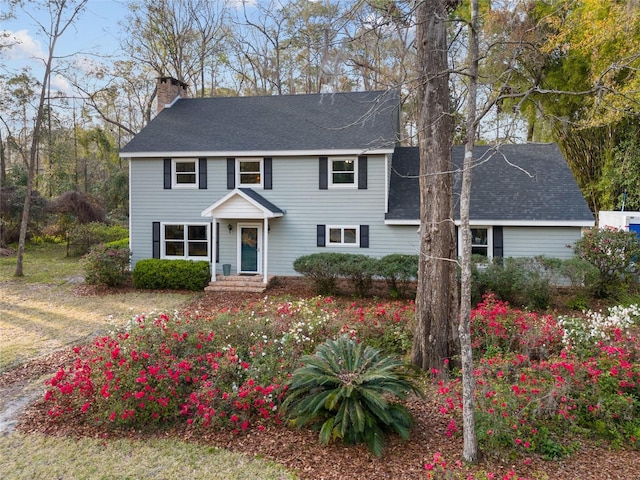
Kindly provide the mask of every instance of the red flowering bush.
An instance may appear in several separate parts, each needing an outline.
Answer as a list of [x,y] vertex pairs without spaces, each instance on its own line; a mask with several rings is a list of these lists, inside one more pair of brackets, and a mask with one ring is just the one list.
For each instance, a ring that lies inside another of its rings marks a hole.
[[518,353],[537,358],[545,358],[554,353],[558,353],[562,348],[563,330],[551,315],[540,315],[533,312],[527,312],[510,307],[508,303],[499,300],[492,294],[483,295],[483,301],[472,311],[471,320],[471,328],[474,353],[478,355],[490,355],[496,353]]
[[56,417],[67,415],[79,415],[89,421],[105,424],[140,428],[156,424],[169,424],[179,421],[229,425],[238,431],[277,418],[277,411],[284,389],[277,381],[262,385],[250,377],[251,365],[231,347],[217,348],[215,334],[207,329],[206,320],[196,318],[173,319],[163,314],[153,318],[137,317],[135,326],[129,331],[99,338],[85,348],[76,347],[75,352],[79,356],[70,368],[61,368],[49,382],[45,398],[51,404],[50,415]]
[[[473,341],[476,357],[474,376],[476,380],[475,398],[478,439],[483,450],[495,452],[519,452],[524,455],[537,453],[549,458],[557,458],[569,454],[577,444],[580,434],[593,435],[610,440],[617,445],[640,447],[640,372],[637,329],[618,330],[595,346],[589,356],[562,344],[562,330],[553,318],[524,313],[490,297],[486,298],[472,314]],[[460,381],[456,378],[449,382],[439,381],[437,392],[442,399],[440,410],[442,414],[450,416],[449,434],[457,434],[462,407]],[[544,356],[539,349],[544,346]]]

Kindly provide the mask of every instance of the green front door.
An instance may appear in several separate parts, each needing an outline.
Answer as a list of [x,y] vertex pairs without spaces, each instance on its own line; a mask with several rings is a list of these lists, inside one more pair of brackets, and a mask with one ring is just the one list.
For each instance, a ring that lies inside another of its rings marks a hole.
[[240,226],[240,233],[241,238],[240,243],[240,253],[241,257],[240,261],[241,269],[241,273],[259,273],[259,256],[260,228],[257,226]]

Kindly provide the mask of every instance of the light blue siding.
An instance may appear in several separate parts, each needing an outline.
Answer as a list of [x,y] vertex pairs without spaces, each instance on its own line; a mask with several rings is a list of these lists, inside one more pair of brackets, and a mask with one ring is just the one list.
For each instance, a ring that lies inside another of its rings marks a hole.
[[[317,157],[275,157],[272,164],[273,188],[269,190],[255,189],[265,198],[286,212],[283,216],[269,220],[268,273],[272,275],[296,275],[292,265],[295,258],[312,253],[333,251],[365,254],[378,257],[394,253],[417,254],[419,250],[418,225],[385,225],[384,220],[386,207],[385,184],[388,179],[388,163],[383,155],[370,155],[368,159],[368,187],[365,191],[354,188],[339,188],[319,189],[319,163]],[[228,194],[227,185],[226,158],[209,158],[207,164],[208,189],[163,189],[163,159],[130,159],[131,246],[133,263],[152,256],[152,222],[201,223],[212,219],[201,217],[201,212]],[[513,257],[543,255],[562,258],[570,257],[573,251],[565,245],[572,245],[581,235],[581,228],[561,227],[504,227],[504,257]],[[369,248],[347,247],[317,247],[316,225],[369,226]],[[222,273],[222,264],[232,264],[232,273],[237,271],[238,222],[251,223],[248,219],[219,218],[219,260],[215,271]],[[255,223],[262,223],[262,219],[256,219]],[[227,229],[232,224],[232,233]]]
[[573,245],[581,236],[581,227],[503,227],[504,249],[504,257],[532,257],[540,255],[556,258],[571,258],[573,255]]
[[[293,261],[300,256],[316,252],[336,251],[367,254],[378,257],[393,253],[416,253],[418,246],[417,226],[389,226],[384,224],[386,171],[387,165],[384,155],[368,156],[368,187],[365,191],[354,188],[331,188],[320,191],[318,158],[285,157],[272,159],[273,190],[256,189],[261,195],[286,212],[283,217],[270,220],[268,255],[270,274],[294,275]],[[131,237],[132,263],[152,256],[152,222],[202,222],[201,212],[230,192],[226,188],[226,158],[209,158],[208,163],[208,189],[163,189],[163,159],[132,159],[130,163],[131,173]],[[370,248],[338,247],[317,247],[316,228],[317,224],[330,225],[369,225]],[[222,264],[231,263],[233,272],[237,271],[237,219],[219,219],[219,261],[216,271],[221,272]],[[227,230],[230,223],[233,228],[232,234]]]

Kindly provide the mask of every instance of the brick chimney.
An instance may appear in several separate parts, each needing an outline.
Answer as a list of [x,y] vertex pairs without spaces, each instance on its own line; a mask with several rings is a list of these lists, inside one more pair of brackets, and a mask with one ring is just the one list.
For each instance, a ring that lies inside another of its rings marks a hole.
[[159,113],[166,107],[170,106],[175,99],[179,97],[183,98],[187,98],[187,84],[179,80],[177,80],[171,77],[158,77],[157,88],[157,113]]

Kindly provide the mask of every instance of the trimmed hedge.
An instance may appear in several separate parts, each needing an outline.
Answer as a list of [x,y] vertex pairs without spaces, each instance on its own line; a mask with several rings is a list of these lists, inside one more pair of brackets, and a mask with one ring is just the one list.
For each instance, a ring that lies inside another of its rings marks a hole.
[[163,289],[190,290],[194,291],[203,290],[208,283],[211,277],[209,262],[205,261],[176,260],[158,259],[145,259],[137,262],[132,273],[133,284],[136,288],[153,289]]
[[390,295],[395,298],[403,298],[408,296],[410,291],[410,285],[418,279],[418,255],[398,254],[391,254],[381,258],[378,262],[379,275],[385,279],[389,288]]
[[374,278],[383,278],[390,287],[391,295],[396,296],[406,295],[409,289],[409,283],[417,279],[418,255],[390,255],[380,259],[360,254],[354,254],[329,252],[327,253],[317,253],[297,258],[293,264],[294,270],[312,280],[316,293],[324,295],[338,293],[338,279],[346,279],[351,285],[356,294],[360,296],[368,296]]

